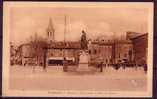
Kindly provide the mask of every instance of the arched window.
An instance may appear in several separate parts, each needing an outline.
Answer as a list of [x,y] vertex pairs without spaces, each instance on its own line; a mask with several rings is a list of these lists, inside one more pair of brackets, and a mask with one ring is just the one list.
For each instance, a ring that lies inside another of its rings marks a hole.
[[120,52],[119,54],[119,59],[120,57]]
[[112,59],[110,57],[110,63],[112,63]]
[[106,59],[106,63],[108,63],[108,59]]
[[91,54],[91,50],[89,50],[89,54]]
[[124,57],[127,57],[127,54],[125,52]]
[[94,54],[98,53],[97,52],[96,48],[95,50],[94,48]]

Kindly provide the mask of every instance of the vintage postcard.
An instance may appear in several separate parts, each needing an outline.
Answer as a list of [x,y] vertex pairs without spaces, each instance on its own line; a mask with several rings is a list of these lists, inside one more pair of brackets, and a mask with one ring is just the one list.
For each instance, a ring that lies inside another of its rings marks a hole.
[[152,97],[152,89],[153,45],[153,3],[151,2],[143,3],[145,2],[114,2],[116,3],[110,2],[4,2],[3,5],[3,82],[3,88],[2,92],[3,96],[17,96],[32,97],[36,96],[41,97]]

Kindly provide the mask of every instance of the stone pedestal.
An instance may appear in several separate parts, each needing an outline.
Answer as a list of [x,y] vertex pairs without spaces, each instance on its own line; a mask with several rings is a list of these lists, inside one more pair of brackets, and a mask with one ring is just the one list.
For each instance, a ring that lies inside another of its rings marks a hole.
[[80,53],[79,62],[79,64],[77,70],[78,71],[89,71],[88,62],[88,60],[89,56],[87,52],[83,51]]

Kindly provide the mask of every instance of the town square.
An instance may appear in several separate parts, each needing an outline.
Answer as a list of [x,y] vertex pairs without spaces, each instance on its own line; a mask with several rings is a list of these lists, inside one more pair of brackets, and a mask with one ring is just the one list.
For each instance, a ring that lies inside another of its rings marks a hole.
[[[24,5],[22,6],[15,3],[6,3],[6,11],[4,16],[6,16],[4,20],[6,29],[5,28],[4,43],[4,58],[3,62],[4,84],[6,90],[4,91],[5,95],[14,95],[14,91],[16,95],[27,92],[41,92],[41,94],[37,93],[32,95],[43,95],[42,92],[47,92],[48,96],[54,96],[55,93],[50,93],[53,91],[73,91],[71,92],[79,91],[83,93],[83,91],[94,91],[96,92],[103,91],[103,96],[127,96],[130,94],[135,96],[151,96],[152,62],[152,46],[150,45],[152,41],[152,29],[151,25],[152,19],[152,4],[128,4],[128,6],[119,3],[113,7],[111,3],[74,3],[74,5],[70,5],[70,3],[60,3],[34,3],[28,6],[27,3],[20,3]],[[75,96],[72,92],[70,95]],[[97,94],[91,94],[94,96]],[[126,91],[127,93],[123,95]]]

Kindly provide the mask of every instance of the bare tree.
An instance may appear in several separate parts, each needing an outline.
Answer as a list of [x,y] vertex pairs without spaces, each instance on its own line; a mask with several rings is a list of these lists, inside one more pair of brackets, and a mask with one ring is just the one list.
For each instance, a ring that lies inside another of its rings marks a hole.
[[44,40],[44,38],[37,35],[37,33],[35,33],[35,35],[30,37],[30,42],[32,50],[33,55],[36,59],[36,65],[43,65],[43,64],[44,58],[43,60],[44,56],[44,48],[47,47],[47,43],[45,38]]
[[19,64],[20,65],[21,64],[20,51],[19,46],[16,45],[11,42],[10,43],[10,64],[13,65],[17,64],[15,65]]
[[15,47],[11,41],[10,43],[10,64],[13,65],[15,64],[15,61],[16,51]]

